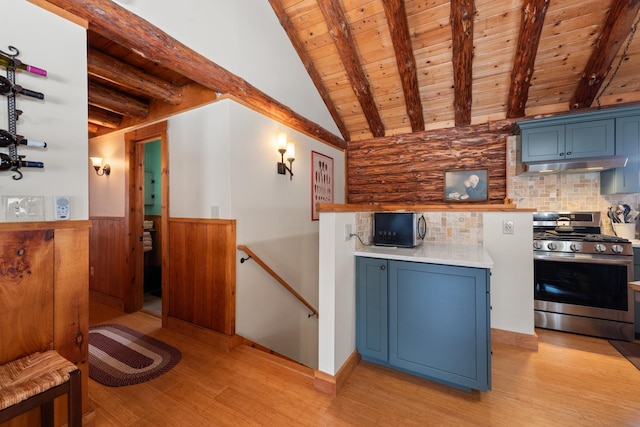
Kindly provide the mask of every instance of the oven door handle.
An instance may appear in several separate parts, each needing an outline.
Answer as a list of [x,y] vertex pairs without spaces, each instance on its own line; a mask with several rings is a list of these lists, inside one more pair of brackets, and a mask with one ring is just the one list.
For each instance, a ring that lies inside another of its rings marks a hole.
[[555,254],[551,255],[541,254],[534,254],[534,260],[541,260],[557,262],[586,262],[610,265],[633,265],[633,256],[595,256],[591,255],[587,256],[580,256],[580,254],[573,254],[570,256],[566,256]]

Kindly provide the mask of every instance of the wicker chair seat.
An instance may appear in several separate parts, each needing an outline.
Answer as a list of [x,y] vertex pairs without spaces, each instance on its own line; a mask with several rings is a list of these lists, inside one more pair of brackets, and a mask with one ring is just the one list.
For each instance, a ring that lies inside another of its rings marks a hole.
[[40,407],[41,426],[52,427],[54,423],[54,399],[67,393],[68,427],[79,427],[82,423],[81,374],[77,366],[66,359],[54,350],[41,353],[34,353],[0,366],[0,424],[32,409]]

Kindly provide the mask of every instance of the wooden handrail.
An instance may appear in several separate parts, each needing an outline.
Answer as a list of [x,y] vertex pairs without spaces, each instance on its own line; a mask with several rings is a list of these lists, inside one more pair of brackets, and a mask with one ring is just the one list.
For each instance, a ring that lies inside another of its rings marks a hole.
[[[283,279],[276,273],[263,261],[253,252],[245,245],[238,245],[238,249],[243,251],[249,255],[249,258],[253,259],[265,270],[274,278],[286,289],[308,308],[311,312],[308,317],[314,316],[319,316],[318,311],[308,302],[294,289]],[[240,261],[243,262],[244,258]]]

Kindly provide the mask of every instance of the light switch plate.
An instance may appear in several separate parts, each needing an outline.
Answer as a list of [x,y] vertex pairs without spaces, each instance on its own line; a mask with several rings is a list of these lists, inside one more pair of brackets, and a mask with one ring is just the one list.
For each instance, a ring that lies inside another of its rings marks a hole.
[[44,221],[44,196],[3,196],[3,201],[4,221],[9,222]]

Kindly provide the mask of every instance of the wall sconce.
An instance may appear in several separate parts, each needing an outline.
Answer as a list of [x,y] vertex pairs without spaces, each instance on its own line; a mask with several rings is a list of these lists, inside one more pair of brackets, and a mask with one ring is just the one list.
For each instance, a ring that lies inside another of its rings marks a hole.
[[[90,157],[93,166],[98,176],[109,175],[110,175],[110,164],[105,164],[103,168],[102,165],[102,161],[103,159],[99,157]],[[100,169],[102,169],[102,173],[100,173]]]
[[[292,169],[292,164],[295,159],[295,148],[292,142],[287,143],[286,134],[282,133],[278,135],[278,151],[281,155],[281,162],[278,162],[277,166],[277,170],[278,174],[286,175],[287,172],[289,172],[291,181],[293,176]],[[284,163],[285,155],[286,153],[286,158],[289,163],[289,167]]]

